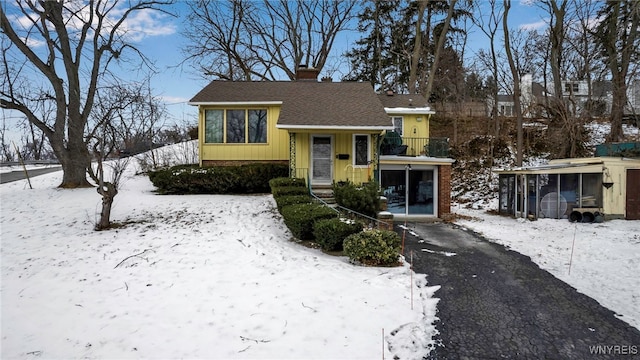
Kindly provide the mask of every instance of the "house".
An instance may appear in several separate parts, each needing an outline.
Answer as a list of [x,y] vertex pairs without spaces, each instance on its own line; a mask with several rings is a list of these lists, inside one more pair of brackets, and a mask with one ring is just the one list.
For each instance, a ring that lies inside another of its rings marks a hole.
[[583,217],[593,220],[595,213],[603,214],[603,219],[619,219],[640,220],[640,159],[635,159],[620,157],[594,157],[590,158],[562,159],[551,160],[547,165],[498,170],[499,178],[499,213],[522,217],[549,218],[561,219],[565,218],[576,220]]
[[[608,80],[597,80],[590,83],[586,80],[562,80],[562,97],[568,100],[575,108],[576,114],[597,117],[610,116],[612,104],[612,82]],[[543,106],[547,102],[547,97],[553,95],[552,83],[547,84],[548,90],[541,83],[534,82],[531,74],[524,74],[520,80],[522,113],[524,118],[536,118],[544,115]],[[624,117],[635,119],[640,118],[640,80],[632,79],[627,86],[627,102],[624,108]],[[515,117],[513,95],[498,94],[498,115],[508,117]],[[490,116],[494,98],[490,97],[487,100],[487,116]]]
[[[429,143],[429,119],[433,112],[421,101],[403,96],[377,95],[369,83],[317,81],[318,70],[303,67],[298,70],[296,81],[248,82],[214,81],[206,86],[190,100],[189,104],[199,107],[199,157],[201,166],[238,164],[262,162],[289,164],[290,176],[306,178],[313,189],[330,187],[334,182],[349,181],[361,183],[377,179],[385,193],[393,194],[393,216],[413,216],[440,217],[450,212],[450,181],[452,160],[447,158],[448,145],[438,138]],[[406,152],[395,154],[381,154],[380,150],[388,133],[398,147],[406,146]]]
[[387,133],[383,140],[379,162],[380,183],[388,202],[388,210],[396,216],[434,215],[449,213],[450,205],[450,190],[451,168],[453,160],[448,158],[448,139],[429,137],[429,119],[435,112],[429,107],[425,98],[420,95],[395,94],[391,92],[377,95],[393,125],[393,133],[400,135],[401,141],[398,145],[404,149],[400,152],[385,151],[385,141],[391,134]]
[[[540,117],[542,113],[539,104],[544,103],[544,99],[547,93],[542,85],[533,81],[531,74],[526,74],[522,76],[520,84],[521,94],[520,100],[521,104],[522,114],[524,118],[533,118]],[[504,94],[498,94],[497,103],[497,108],[498,116],[511,117],[515,117],[516,115],[514,107],[514,98],[512,94],[508,95]],[[487,97],[487,104],[486,115],[491,116],[494,100],[492,96]]]

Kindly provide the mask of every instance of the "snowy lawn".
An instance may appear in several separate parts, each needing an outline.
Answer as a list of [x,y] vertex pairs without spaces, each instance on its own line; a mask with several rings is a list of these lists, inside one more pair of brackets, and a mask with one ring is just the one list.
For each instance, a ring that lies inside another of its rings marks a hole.
[[481,234],[490,240],[502,244],[515,251],[528,256],[539,266],[616,313],[621,319],[640,330],[640,221],[613,220],[602,223],[571,223],[567,220],[543,219],[532,221],[489,214],[484,210],[473,210],[460,207],[453,207],[454,212],[473,217],[472,220],[456,220],[456,223]]
[[438,286],[427,286],[424,276],[414,277],[412,311],[410,270],[408,266],[392,268],[371,268],[354,266],[343,257],[333,257],[290,241],[291,236],[276,210],[272,196],[156,196],[147,176],[134,176],[131,168],[113,208],[112,219],[127,224],[120,229],[100,232],[92,231],[100,209],[100,198],[95,189],[61,190],[55,188],[61,180],[61,171],[32,178],[33,191],[22,181],[1,185],[1,330],[3,359],[58,358],[215,358],[234,359],[267,358],[368,359],[381,358],[420,359],[426,354],[436,332],[434,325],[437,299],[432,296]]

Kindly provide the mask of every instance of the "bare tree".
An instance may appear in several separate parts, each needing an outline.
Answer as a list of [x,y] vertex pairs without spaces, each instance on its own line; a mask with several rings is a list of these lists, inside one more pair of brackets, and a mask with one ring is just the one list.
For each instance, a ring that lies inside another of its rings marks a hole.
[[608,0],[601,12],[602,21],[599,25],[595,34],[601,48],[612,79],[612,105],[610,118],[611,128],[607,140],[613,142],[623,140],[622,120],[624,115],[624,108],[627,103],[627,80],[631,63],[639,60],[640,37],[639,33],[640,21],[640,3],[636,0]]
[[[97,165],[95,169],[90,166],[88,172],[91,178],[98,186],[97,191],[102,197],[102,205],[100,219],[96,222],[95,230],[107,230],[111,225],[110,216],[114,198],[118,193],[123,173],[126,169],[129,162],[129,157],[104,162],[112,156],[115,149],[125,143],[131,135],[131,124],[142,127],[156,120],[150,120],[136,121],[138,117],[142,119],[155,119],[157,105],[152,102],[151,92],[146,83],[130,83],[128,84],[116,84],[112,86],[99,88],[96,93],[96,102],[90,120],[95,124],[94,129],[89,135],[93,150],[93,154],[97,160]],[[154,130],[143,128],[142,133],[146,135]]]
[[[8,16],[3,5],[0,15],[3,36],[9,40],[9,46],[3,45],[2,60],[4,64],[3,81],[0,90],[0,106],[20,112],[46,136],[63,169],[63,178],[60,187],[69,188],[91,186],[85,177],[91,161],[86,139],[87,123],[93,107],[97,89],[111,64],[123,59],[126,51],[141,55],[126,37],[126,21],[138,11],[163,11],[162,6],[172,4],[172,0],[93,1],[85,2],[70,1],[19,0],[10,9],[15,13]],[[51,103],[55,113],[53,121],[48,123],[33,110],[41,103]],[[29,82],[29,78],[38,80]]]
[[10,161],[15,161],[16,154],[15,154],[14,150],[11,145],[10,141],[6,135],[7,130],[5,117],[3,113],[2,121],[2,125],[0,128],[0,152],[1,150],[0,159],[3,161],[12,162]]
[[[496,47],[496,36],[500,23],[502,15],[502,10],[498,5],[496,0],[489,0],[488,6],[490,10],[488,14],[483,14],[483,2],[477,2],[474,4],[476,13],[478,13],[478,16],[471,17],[473,21],[487,37],[489,40],[490,64],[490,68],[493,79],[498,79],[498,73],[499,69],[498,64],[498,57]],[[492,86],[492,99],[491,116],[494,122],[494,132],[497,138],[500,131],[500,121],[498,117],[498,111],[497,107],[498,101],[498,86]]]
[[438,68],[438,64],[440,60],[441,55],[443,51],[445,42],[453,16],[457,0],[450,0],[448,6],[447,15],[442,25],[441,33],[439,33],[438,40],[435,46],[434,52],[433,61],[429,70],[429,74],[426,82],[422,91],[423,96],[428,99],[431,95],[434,82],[435,78],[435,73]]
[[505,45],[505,51],[513,79],[513,92],[514,110],[516,115],[517,125],[517,133],[516,166],[522,166],[523,156],[523,120],[520,96],[521,96],[520,85],[520,75],[517,69],[512,52],[509,33],[508,22],[508,16],[511,5],[511,0],[504,0],[503,7],[504,7],[503,24],[503,29]]
[[91,166],[89,172],[92,179],[98,184],[97,191],[102,197],[102,203],[100,217],[95,226],[95,230],[99,231],[108,229],[112,226],[111,219],[111,211],[114,199],[118,193],[121,185],[122,177],[129,163],[129,158],[113,160],[107,163],[110,170],[110,178],[105,180],[106,175],[105,164],[102,154],[98,148],[100,148],[104,151],[104,141],[98,141],[93,151],[99,154],[95,172]]
[[322,70],[326,65],[338,33],[346,28],[355,14],[354,8],[357,2],[353,0],[343,1],[321,0],[291,2],[286,0],[260,2],[241,0],[199,0],[188,3],[191,11],[188,17],[190,25],[185,31],[185,35],[191,42],[184,48],[187,58],[198,72],[221,79],[232,80],[277,80],[281,78],[295,79],[296,70],[302,64]]

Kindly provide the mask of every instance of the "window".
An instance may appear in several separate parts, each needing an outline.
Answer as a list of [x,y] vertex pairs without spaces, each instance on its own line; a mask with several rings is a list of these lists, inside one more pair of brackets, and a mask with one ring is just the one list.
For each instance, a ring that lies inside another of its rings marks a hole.
[[565,84],[565,92],[568,93],[577,93],[579,90],[579,84],[577,83],[572,83],[568,82],[566,83]]
[[394,127],[394,131],[397,133],[401,136],[403,135],[403,117],[399,116],[396,116],[392,117],[392,122]]
[[267,143],[267,134],[266,136],[267,128],[267,114],[266,110],[248,110],[249,128],[249,136],[248,143]]
[[581,204],[582,207],[602,207],[602,173],[586,173],[582,175],[582,181]]
[[353,139],[354,147],[354,166],[368,166],[370,160],[369,155],[370,155],[369,148],[369,135],[354,135],[354,141]]
[[205,110],[205,143],[267,143],[267,109],[213,109],[211,110]]
[[245,110],[227,110],[226,113],[227,126],[226,129],[226,143],[245,143]]
[[205,143],[223,143],[223,110],[205,110]]

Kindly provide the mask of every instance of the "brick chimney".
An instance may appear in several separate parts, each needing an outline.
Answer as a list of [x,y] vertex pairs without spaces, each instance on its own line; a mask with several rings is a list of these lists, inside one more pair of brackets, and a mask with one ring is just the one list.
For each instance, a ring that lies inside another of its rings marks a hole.
[[299,81],[317,81],[318,76],[320,71],[312,67],[308,67],[306,66],[308,65],[304,64],[303,65],[299,65],[296,72],[296,80]]

